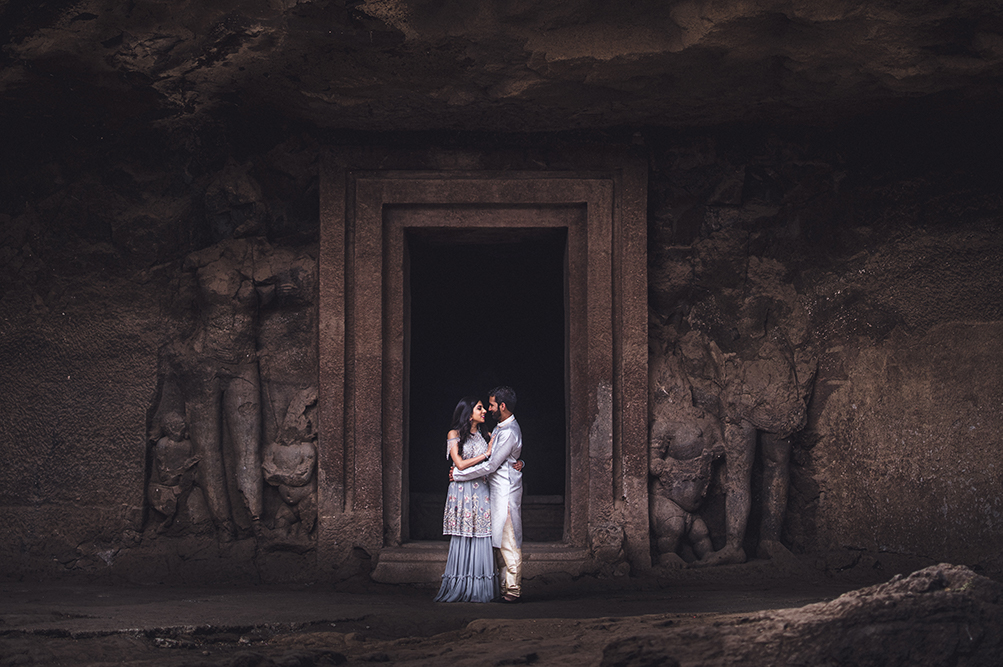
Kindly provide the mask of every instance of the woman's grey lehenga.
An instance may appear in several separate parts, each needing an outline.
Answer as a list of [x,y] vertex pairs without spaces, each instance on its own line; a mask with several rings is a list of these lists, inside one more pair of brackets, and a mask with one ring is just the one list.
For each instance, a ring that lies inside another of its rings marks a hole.
[[[451,536],[447,562],[440,590],[434,601],[449,602],[489,602],[498,596],[498,580],[492,548],[492,534],[489,487],[485,477],[469,481],[449,483],[443,522],[443,533]],[[487,443],[479,432],[471,435],[463,445],[462,458],[467,459],[486,453]],[[447,457],[449,448],[456,440],[447,441]]]

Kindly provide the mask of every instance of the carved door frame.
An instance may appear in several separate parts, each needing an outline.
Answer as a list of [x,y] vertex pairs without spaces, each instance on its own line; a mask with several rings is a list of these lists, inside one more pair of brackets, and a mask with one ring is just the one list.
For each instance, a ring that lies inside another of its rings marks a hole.
[[[374,557],[400,546],[405,530],[406,461],[402,444],[406,435],[405,300],[405,228],[426,225],[469,227],[471,218],[459,214],[465,208],[490,209],[491,214],[475,216],[484,225],[501,227],[565,226],[568,236],[569,445],[564,548],[587,554],[595,548],[596,535],[610,535],[610,526],[623,529],[625,551],[635,566],[648,567],[647,456],[646,167],[642,161],[622,150],[572,150],[544,157],[505,153],[332,149],[324,155],[321,181],[319,359],[318,558],[336,568],[351,548],[361,547]],[[441,217],[387,215],[388,210],[433,207],[458,213]],[[526,207],[577,213],[524,217],[512,212]]]

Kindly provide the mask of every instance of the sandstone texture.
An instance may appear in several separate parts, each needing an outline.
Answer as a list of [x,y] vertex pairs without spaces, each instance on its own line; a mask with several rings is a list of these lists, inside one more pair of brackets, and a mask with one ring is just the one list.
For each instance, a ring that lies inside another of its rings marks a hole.
[[[805,123],[836,119],[927,95],[948,94],[968,104],[998,103],[997,81],[1003,64],[999,6],[972,1],[940,5],[923,2],[786,2],[775,0],[736,3],[711,0],[643,1],[626,6],[577,0],[472,3],[419,0],[275,0],[164,3],[97,0],[46,3],[44,8],[9,0],[0,5],[4,25],[1,86],[10,113],[81,116],[109,130],[139,121],[160,122],[202,112],[275,115],[324,127],[384,130],[553,131],[621,125],[712,125],[740,120]],[[72,102],[87,99],[85,109]]]
[[[790,439],[789,487],[779,543],[821,571],[867,569],[899,556],[958,563],[995,577],[1003,574],[999,442],[1003,427],[1000,338],[1003,309],[1000,83],[1003,72],[1003,9],[992,3],[640,2],[630,6],[580,1],[477,3],[260,0],[201,3],[0,0],[0,535],[1,575],[165,582],[310,580],[335,576],[315,563],[313,485],[316,367],[314,290],[322,152],[343,145],[415,148],[434,169],[463,168],[463,151],[502,149],[543,155],[567,146],[625,146],[647,160],[649,365],[674,369],[665,394],[687,399],[686,421],[751,424],[756,431]],[[201,345],[198,271],[248,243],[264,250],[239,271],[260,289],[253,344],[261,386],[274,390],[262,416],[264,475],[259,499],[215,516],[182,469],[197,452],[166,436],[164,414],[185,412],[171,387],[210,367],[177,368],[178,349]],[[700,510],[716,550],[725,543],[727,495],[718,459]],[[743,551],[753,559],[764,530],[765,468],[757,449]],[[372,556],[358,551],[352,572],[368,573]],[[636,660],[611,648],[609,660]]]

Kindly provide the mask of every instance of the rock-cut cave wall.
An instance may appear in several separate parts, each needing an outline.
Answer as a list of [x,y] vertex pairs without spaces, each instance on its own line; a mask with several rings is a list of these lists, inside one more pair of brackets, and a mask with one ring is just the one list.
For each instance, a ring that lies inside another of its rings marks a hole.
[[[992,182],[998,159],[991,154],[999,133],[975,127],[899,116],[892,122],[864,121],[837,133],[794,141],[713,136],[653,150],[650,187],[649,260],[652,360],[669,359],[676,383],[684,382],[694,398],[708,387],[727,397],[731,380],[705,367],[708,344],[740,368],[755,368],[768,381],[738,383],[755,408],[757,391],[767,409],[783,404],[766,385],[783,387],[782,366],[765,362],[786,355],[805,380],[815,372],[802,427],[790,439],[790,490],[781,541],[797,553],[814,553],[826,567],[881,566],[873,554],[900,553],[999,569],[1000,468],[995,445],[1002,422],[996,407],[1003,388],[998,372],[1001,298],[1000,194]],[[768,495],[767,467],[757,461],[748,543],[768,528],[756,515]],[[712,485],[704,505],[723,533],[723,501]],[[715,410],[688,407],[691,423]],[[759,419],[774,423],[785,415],[769,414]],[[769,351],[774,339],[787,351]]]
[[[893,115],[825,130],[731,127],[679,133],[650,129],[576,135],[574,142],[629,142],[648,157],[648,265],[651,367],[675,369],[668,375],[691,423],[724,418],[721,398],[734,386],[737,406],[784,385],[767,361],[783,356],[802,372],[803,410],[790,424],[790,487],[779,541],[794,553],[813,556],[820,567],[877,566],[888,553],[1001,569],[999,439],[1003,429],[1000,337],[1003,332],[1003,204],[994,181],[1001,138],[932,116],[904,120]],[[194,323],[211,308],[197,297],[198,269],[218,260],[253,257],[247,278],[273,296],[292,284],[308,290],[318,231],[318,157],[322,146],[342,142],[537,145],[541,137],[313,134],[277,125],[262,133],[217,121],[137,133],[122,139],[50,137],[39,151],[18,145],[18,170],[7,167],[0,230],[0,534],[0,557],[6,576],[109,575],[145,581],[319,577],[311,553],[311,509],[275,485],[263,487],[263,528],[252,528],[247,508],[231,507],[233,522],[222,535],[209,500],[187,502],[199,481],[184,477],[185,453],[173,450],[175,476],[159,477],[156,445],[170,431],[164,414],[185,412],[171,388],[182,381],[171,361],[179,344],[201,345]],[[272,390],[304,442],[311,440],[311,337],[315,315],[290,289],[287,300],[261,300],[254,346],[290,377],[264,372],[256,380]],[[724,496],[712,480],[701,510],[717,548],[724,538]],[[764,466],[755,464],[747,551],[762,532]],[[280,356],[279,337],[290,336],[306,354]],[[724,374],[754,367],[742,377],[767,379],[729,384]],[[280,414],[263,427],[277,441],[285,423]]]

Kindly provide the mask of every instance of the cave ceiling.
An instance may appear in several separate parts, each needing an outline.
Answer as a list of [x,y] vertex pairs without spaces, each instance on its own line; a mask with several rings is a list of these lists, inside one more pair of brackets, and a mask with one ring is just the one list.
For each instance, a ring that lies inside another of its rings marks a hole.
[[949,100],[952,105],[998,106],[1003,94],[1003,4],[990,2],[719,1],[640,0],[623,4],[599,0],[261,0],[202,1],[132,0],[0,0],[0,115],[7,121],[48,118],[113,129],[137,123],[165,123],[205,115],[269,111],[315,127],[367,131],[462,130],[496,132],[583,130],[621,126],[687,127],[753,122],[826,124],[920,100]]

